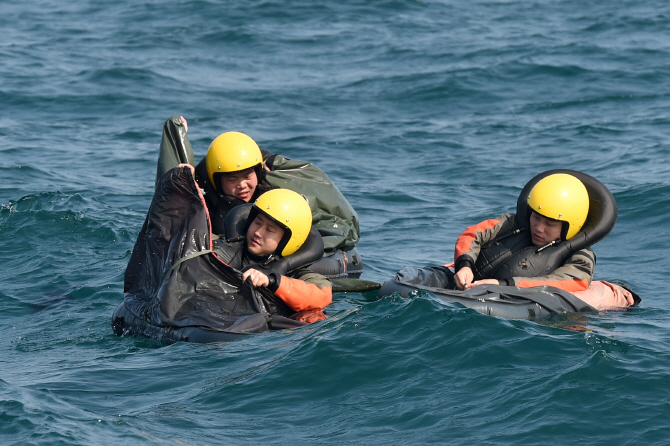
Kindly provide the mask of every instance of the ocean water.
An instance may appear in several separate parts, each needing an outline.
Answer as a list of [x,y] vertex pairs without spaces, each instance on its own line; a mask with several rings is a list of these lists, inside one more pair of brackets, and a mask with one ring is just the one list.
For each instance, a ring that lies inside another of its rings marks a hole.
[[[661,1],[409,1],[160,1],[2,1],[0,57],[0,445],[176,444],[187,445],[306,444],[661,445],[670,437],[670,309],[666,282],[670,266],[670,5]],[[549,168],[584,170],[610,188],[619,204],[619,219],[610,236],[594,246],[598,259],[595,278],[625,280],[644,299],[641,306],[628,311],[556,318],[542,323],[497,319],[421,293],[410,299],[353,293],[336,294],[327,320],[299,330],[255,335],[238,342],[204,345],[162,343],[134,337],[115,337],[110,326],[112,312],[122,300],[123,273],[152,196],[162,123],[173,114],[185,115],[197,160],[215,136],[226,130],[243,130],[271,152],[314,162],[329,174],[360,215],[365,279],[383,282],[404,266],[435,265],[452,260],[455,239],[466,226],[513,209],[520,190],[532,176]]]

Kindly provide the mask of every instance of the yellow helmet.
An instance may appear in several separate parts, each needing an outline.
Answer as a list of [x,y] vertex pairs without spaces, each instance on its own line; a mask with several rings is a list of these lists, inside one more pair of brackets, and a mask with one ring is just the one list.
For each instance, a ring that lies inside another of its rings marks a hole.
[[262,165],[263,160],[261,152],[255,141],[246,134],[238,132],[226,132],[214,139],[210,145],[206,157],[206,166],[209,179],[215,190],[219,191],[220,188],[217,180],[218,174],[235,172]]
[[547,218],[564,222],[568,224],[567,233],[564,228],[565,240],[570,239],[580,231],[587,217],[589,209],[589,197],[586,188],[582,182],[574,176],[563,173],[556,173],[543,178],[536,183],[528,197],[528,204],[533,211]]
[[262,212],[283,227],[285,231],[284,237],[276,250],[283,256],[291,255],[299,249],[308,237],[312,224],[312,215],[310,207],[306,199],[298,193],[288,189],[273,189],[261,195],[253,205],[258,211]]

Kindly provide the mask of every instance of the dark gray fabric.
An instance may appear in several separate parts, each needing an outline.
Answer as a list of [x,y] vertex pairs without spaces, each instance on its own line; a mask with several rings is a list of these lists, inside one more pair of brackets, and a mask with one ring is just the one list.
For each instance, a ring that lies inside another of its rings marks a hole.
[[[125,273],[124,288],[124,305],[129,312],[149,326],[173,330],[188,327],[197,327],[215,331],[254,333],[268,330],[272,315],[267,314],[258,290],[246,283],[242,284],[240,272],[224,263],[213,254],[207,253],[195,256],[172,268],[181,259],[212,249],[211,234],[207,212],[193,175],[193,167],[186,165],[168,171],[158,182],[155,194],[144,224],[139,234]],[[301,326],[305,324],[295,321],[294,326]]]
[[313,225],[323,236],[326,252],[331,252],[336,249],[347,250],[355,247],[360,238],[359,220],[356,212],[347,200],[326,174],[312,163],[287,158],[280,155],[276,155],[272,164],[272,171],[266,173],[265,181],[273,188],[285,188],[293,190],[305,196],[309,202],[313,217]]
[[397,273],[395,278],[383,284],[377,296],[382,297],[398,292],[402,297],[409,297],[411,293],[420,290],[425,290],[446,301],[457,302],[486,314],[513,319],[538,319],[560,314],[584,312],[597,312],[597,310],[566,291],[556,288],[547,286],[530,288],[520,288],[511,286],[491,285],[480,285],[464,291],[454,289],[453,273],[450,269],[440,266],[430,266],[422,268],[405,267]]
[[180,164],[189,164],[195,166],[194,161],[194,157],[190,142],[187,136],[186,130],[179,116],[173,116],[164,123],[157,167],[156,184],[164,173]]

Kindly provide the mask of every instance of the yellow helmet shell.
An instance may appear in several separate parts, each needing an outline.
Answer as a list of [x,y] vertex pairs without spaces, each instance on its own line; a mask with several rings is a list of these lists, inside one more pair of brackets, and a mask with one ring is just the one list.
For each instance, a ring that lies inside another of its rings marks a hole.
[[214,188],[219,191],[220,187],[216,184],[214,175],[218,173],[229,173],[244,170],[262,164],[263,160],[261,152],[258,146],[254,140],[246,134],[239,132],[226,132],[214,139],[210,145],[206,157],[206,166],[209,179]]
[[254,204],[258,209],[282,226],[286,232],[282,241],[283,246],[278,247],[281,251],[281,256],[287,256],[292,254],[298,250],[308,237],[312,224],[312,215],[310,207],[306,199],[301,195],[289,189],[273,189],[261,195]]
[[585,186],[580,180],[570,174],[559,173],[550,175],[538,181],[531,191],[528,197],[528,204],[531,209],[544,217],[568,223],[568,230],[565,236],[566,240],[570,239],[580,231],[587,217],[589,209],[589,197]]

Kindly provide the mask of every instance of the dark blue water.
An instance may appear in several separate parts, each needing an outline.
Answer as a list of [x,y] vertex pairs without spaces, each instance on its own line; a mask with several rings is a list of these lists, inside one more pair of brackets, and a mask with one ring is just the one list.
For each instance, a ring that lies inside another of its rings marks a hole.
[[[2,2],[0,58],[0,443],[9,445],[172,444],[487,444],[610,445],[666,444],[670,431],[670,310],[667,295],[670,205],[670,5],[661,1],[387,1],[373,2],[68,1]],[[329,319],[300,330],[257,335],[240,342],[213,345],[165,344],[145,339],[113,336],[110,314],[122,300],[123,273],[151,199],[162,123],[173,114],[185,115],[198,160],[216,135],[226,130],[243,130],[272,152],[314,162],[326,171],[360,214],[365,279],[384,282],[402,268],[452,261],[455,238],[466,226],[513,209],[522,186],[537,173],[552,168],[580,169],[607,184],[618,202],[620,218],[611,234],[597,245],[596,279],[624,279],[643,297],[643,305],[630,311],[561,318],[540,323],[492,318],[422,293],[408,300],[353,293],[335,295]]]

